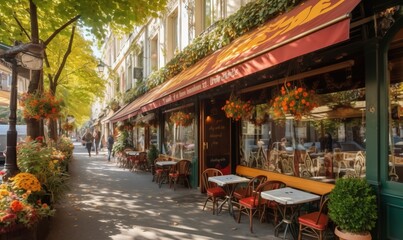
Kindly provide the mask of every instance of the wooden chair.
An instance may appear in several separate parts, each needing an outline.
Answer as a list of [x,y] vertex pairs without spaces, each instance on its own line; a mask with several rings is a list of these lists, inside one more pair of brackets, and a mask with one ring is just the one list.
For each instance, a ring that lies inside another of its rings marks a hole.
[[243,198],[245,198],[251,196],[253,192],[255,192],[258,186],[267,180],[267,176],[263,175],[259,175],[254,177],[248,182],[249,183],[245,186],[242,186],[236,189],[235,190],[233,194],[234,198],[238,201]]
[[261,222],[262,220],[267,206],[273,206],[272,201],[269,201],[262,198],[260,193],[264,191],[272,190],[277,189],[281,187],[285,187],[287,185],[281,181],[271,180],[273,181],[268,181],[264,182],[258,186],[255,192],[251,196],[244,198],[240,199],[239,202],[240,208],[237,222],[239,223],[241,218],[241,214],[245,214],[249,216],[250,226],[250,232],[253,233],[253,218],[258,212]]
[[327,215],[327,204],[330,198],[326,197],[322,199],[319,211],[317,211],[310,213],[302,215],[298,217],[299,225],[299,231],[298,240],[301,240],[303,235],[308,236],[309,236],[311,240],[313,238],[321,240],[325,239],[325,231],[326,231],[329,219]]
[[189,180],[190,172],[190,168],[191,162],[188,160],[183,159],[183,160],[178,161],[178,163],[174,166],[173,171],[172,170],[169,174],[169,177],[170,189],[173,183],[173,187],[175,191],[176,188],[176,183],[181,179],[183,180],[184,184],[186,184],[190,190],[191,186]]
[[147,168],[147,152],[141,152],[137,155],[139,156],[133,156],[132,163],[132,167],[131,171],[134,171],[132,172],[139,170],[146,170]]
[[152,181],[154,181],[158,184],[160,185],[160,181],[164,180],[163,179],[164,172],[164,168],[160,167],[156,164],[156,162],[161,161],[167,161],[170,159],[165,157],[159,156],[158,158],[154,160],[154,167],[152,171],[153,175],[153,177]]
[[[263,222],[264,218],[268,216],[272,217],[273,224],[275,227],[279,223],[281,214],[279,212],[278,203],[274,201],[266,200],[267,201],[265,205],[264,206],[263,212],[261,215],[260,221]],[[262,191],[265,191],[277,189],[286,187],[286,183],[277,180],[273,180],[273,181],[262,189]]]
[[222,176],[223,174],[220,170],[213,168],[208,168],[203,171],[202,176],[202,181],[203,189],[205,189],[207,194],[207,197],[204,204],[203,209],[204,210],[208,201],[212,202],[213,208],[213,216],[216,212],[217,207],[218,209],[218,203],[219,199],[223,199],[224,200],[226,196],[226,193],[222,187],[220,187],[216,184],[208,181],[208,178],[214,176]]

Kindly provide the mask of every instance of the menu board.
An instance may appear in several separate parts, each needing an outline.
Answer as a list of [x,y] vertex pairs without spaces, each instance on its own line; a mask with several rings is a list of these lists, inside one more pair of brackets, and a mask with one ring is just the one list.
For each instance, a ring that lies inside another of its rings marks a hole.
[[210,117],[209,121],[206,121],[205,126],[205,140],[206,145],[205,154],[205,163],[206,167],[210,167],[220,169],[225,174],[230,172],[230,153],[231,149],[230,128],[230,119],[226,118],[223,111],[218,111],[215,115]]

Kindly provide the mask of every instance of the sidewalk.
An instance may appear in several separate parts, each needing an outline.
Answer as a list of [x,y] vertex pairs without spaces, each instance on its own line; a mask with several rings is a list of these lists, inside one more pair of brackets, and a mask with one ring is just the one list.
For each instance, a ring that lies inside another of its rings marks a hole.
[[199,240],[216,239],[275,239],[272,223],[260,223],[255,217],[253,234],[249,232],[249,223],[248,216],[243,215],[239,224],[231,217],[225,208],[220,215],[212,215],[211,209],[201,210],[206,196],[195,189],[190,190],[178,184],[175,192],[166,184],[159,188],[152,180],[150,172],[130,172],[117,167],[115,163],[107,161],[107,153],[103,151],[98,155],[88,156],[83,145],[76,143],[73,158],[69,168],[71,189],[63,201],[56,205],[57,211],[51,222],[50,231],[47,240],[104,240],[108,239],[119,240],[139,240],[148,239],[153,240],[176,239],[195,239]]

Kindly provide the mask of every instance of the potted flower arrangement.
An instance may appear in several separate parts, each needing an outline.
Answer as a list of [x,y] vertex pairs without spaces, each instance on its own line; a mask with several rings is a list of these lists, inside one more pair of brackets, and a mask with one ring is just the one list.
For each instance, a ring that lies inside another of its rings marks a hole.
[[55,119],[59,118],[60,113],[61,109],[61,101],[57,99],[54,95],[49,92],[40,93],[38,92],[33,93],[23,93],[20,99],[20,104],[24,109],[23,114],[25,118],[30,118],[39,119],[43,118],[48,119]]
[[179,126],[183,126],[185,127],[191,125],[193,122],[193,114],[191,113],[186,113],[182,111],[177,111],[179,112],[174,112],[170,117],[170,121],[175,124]]
[[50,203],[56,202],[62,198],[64,194],[68,189],[67,181],[69,176],[65,171],[65,157],[60,156],[62,153],[54,149],[51,144],[47,145],[27,137],[24,142],[17,143],[17,162],[19,169],[23,172],[29,173],[35,176],[39,181],[43,190],[47,195],[43,197]]
[[70,123],[65,123],[62,125],[62,129],[67,132],[70,132],[74,129],[74,125]]
[[49,216],[53,216],[55,210],[51,209],[46,203],[42,203],[35,195],[40,194],[41,190],[41,185],[37,178],[33,174],[27,173],[19,173],[7,182],[0,185],[0,234],[4,234],[15,230],[19,230],[22,228],[31,228],[42,219]]
[[237,97],[232,94],[231,93],[230,99],[226,100],[226,104],[222,107],[222,110],[225,111],[226,117],[238,121],[241,119],[250,119],[253,110],[253,106],[252,106],[250,101],[244,101]]
[[259,104],[255,106],[255,112],[250,119],[250,120],[254,125],[259,126],[260,126],[267,121],[269,117],[268,112],[269,108],[268,104]]
[[341,238],[339,239],[351,239],[358,240],[371,239],[371,235],[369,231],[374,228],[377,218],[377,208],[376,197],[371,187],[365,179],[353,177],[341,178],[337,180],[334,188],[329,196],[330,200],[328,204],[329,216],[337,226],[334,233]]
[[290,114],[294,116],[295,120],[301,120],[302,116],[307,114],[317,106],[317,98],[314,90],[310,90],[310,91],[303,87],[292,86],[288,81],[280,90],[280,94],[271,101],[271,106],[270,111],[272,114],[274,119],[284,119],[286,115]]

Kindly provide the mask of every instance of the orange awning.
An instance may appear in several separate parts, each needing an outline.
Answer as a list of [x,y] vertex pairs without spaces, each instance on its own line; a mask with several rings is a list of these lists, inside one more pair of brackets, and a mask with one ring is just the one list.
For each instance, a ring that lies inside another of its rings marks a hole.
[[113,122],[126,119],[142,112],[146,112],[188,97],[271,67],[294,58],[341,42],[349,39],[350,23],[350,13],[361,0],[308,0],[292,10],[269,21],[262,26],[240,37],[225,47],[204,58],[191,67],[132,102],[109,120]]

